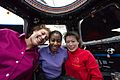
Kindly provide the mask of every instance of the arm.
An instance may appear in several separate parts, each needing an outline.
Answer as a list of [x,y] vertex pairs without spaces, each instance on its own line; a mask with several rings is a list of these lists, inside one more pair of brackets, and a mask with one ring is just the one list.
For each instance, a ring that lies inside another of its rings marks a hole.
[[99,69],[99,65],[97,64],[96,60],[92,54],[88,51],[87,52],[87,56],[86,60],[87,58],[86,66],[88,70],[88,72],[91,78],[91,80],[103,80],[102,74],[101,73]]

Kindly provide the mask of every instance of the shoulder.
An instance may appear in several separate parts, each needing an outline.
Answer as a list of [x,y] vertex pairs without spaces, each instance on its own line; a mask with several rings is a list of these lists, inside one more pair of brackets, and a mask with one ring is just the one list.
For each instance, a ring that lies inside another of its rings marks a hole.
[[59,51],[60,53],[61,54],[65,56],[66,58],[68,56],[67,49],[61,46]]
[[7,33],[5,32],[12,33],[17,33],[17,32],[11,29],[5,28],[4,29],[0,29],[0,33]]
[[41,47],[40,50],[45,50],[49,48],[48,46],[44,46],[46,47]]
[[91,60],[95,59],[95,58],[92,53],[88,50],[84,50],[83,55],[84,53],[84,57],[87,61],[88,59]]
[[20,36],[20,35],[17,31],[11,30],[13,29],[3,28],[5,29],[0,29],[0,35],[9,36],[7,35],[12,36]]
[[85,50],[85,53],[89,56],[93,56],[93,55],[89,50]]
[[67,49],[62,46],[59,48],[60,52],[64,52],[67,53]]
[[4,28],[2,29],[0,29],[0,31],[14,31],[12,29]]
[[80,55],[82,55],[84,57],[89,57],[94,55],[88,50],[80,49],[79,49]]
[[42,53],[48,51],[49,47],[47,46],[45,47],[40,47],[38,50],[39,53]]
[[63,46],[61,46],[60,49],[64,50],[68,50]]
[[20,38],[17,38],[21,35],[19,33],[15,31],[10,29],[4,28],[5,29],[0,29],[0,32],[1,40],[5,40],[14,39],[16,40]]
[[91,54],[92,53],[88,50],[80,49],[81,53],[87,54]]

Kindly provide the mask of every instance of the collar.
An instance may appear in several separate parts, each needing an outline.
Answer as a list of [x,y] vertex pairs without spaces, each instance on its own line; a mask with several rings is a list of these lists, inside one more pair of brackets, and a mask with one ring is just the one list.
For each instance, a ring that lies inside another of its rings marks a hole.
[[19,35],[19,38],[24,37],[25,37],[25,33],[23,33]]
[[47,52],[52,55],[54,55],[59,53],[60,52],[60,48],[59,47],[58,51],[54,54],[50,51],[49,45],[47,48]]
[[67,51],[70,53],[73,54],[79,54],[82,50],[82,49],[78,47],[74,52]]

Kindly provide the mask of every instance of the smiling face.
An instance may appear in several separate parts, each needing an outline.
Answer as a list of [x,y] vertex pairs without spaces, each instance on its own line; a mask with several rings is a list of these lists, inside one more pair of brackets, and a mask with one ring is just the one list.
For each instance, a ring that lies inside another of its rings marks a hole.
[[72,36],[67,36],[66,39],[66,45],[69,51],[73,52],[78,48],[79,44],[79,43],[76,38],[77,37],[70,35]]
[[56,53],[61,45],[62,39],[62,35],[58,32],[53,32],[50,36],[49,43],[49,47],[52,53]]
[[34,31],[33,30],[33,34],[30,36],[30,40],[32,44],[32,45],[37,46],[37,45],[45,43],[48,38],[49,34],[49,32],[45,29],[39,29],[41,30],[36,31],[38,30]]

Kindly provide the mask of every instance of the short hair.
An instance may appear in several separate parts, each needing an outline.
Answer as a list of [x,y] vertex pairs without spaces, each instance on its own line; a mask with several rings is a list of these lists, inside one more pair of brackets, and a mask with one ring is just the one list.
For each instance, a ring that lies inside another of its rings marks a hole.
[[64,37],[65,43],[66,41],[66,37],[69,36],[74,36],[79,43],[80,41],[80,37],[78,33],[73,31],[70,31],[66,33]]
[[49,38],[50,41],[51,36],[56,33],[57,34],[59,34],[62,42],[62,35],[60,31],[55,30],[51,32],[50,31]]
[[35,26],[34,26],[31,31],[30,31],[26,37],[28,38],[29,37],[32,35],[33,31],[37,31],[41,29],[44,29],[48,31],[49,33],[50,31],[51,30],[44,25],[46,24],[39,24]]
[[45,24],[38,24],[40,25],[35,25],[37,26],[33,27],[32,32],[35,31],[39,31],[37,30],[43,29],[48,30],[46,31],[50,32],[50,29],[45,26]]

